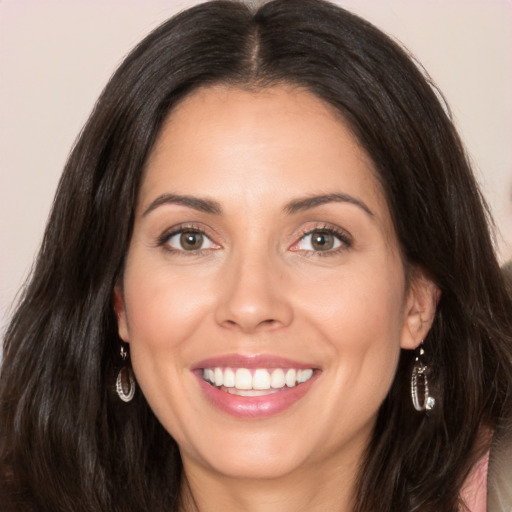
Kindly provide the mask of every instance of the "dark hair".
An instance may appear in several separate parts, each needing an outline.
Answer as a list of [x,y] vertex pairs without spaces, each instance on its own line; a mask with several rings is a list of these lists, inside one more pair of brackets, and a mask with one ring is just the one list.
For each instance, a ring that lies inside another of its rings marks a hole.
[[358,480],[356,511],[456,511],[461,484],[479,453],[478,444],[483,425],[492,428],[512,415],[512,306],[490,242],[486,210],[455,129],[431,85],[402,48],[364,20],[322,0],[274,0],[254,10],[242,3],[225,1],[204,3],[173,17],[144,39],[129,55],[107,85],[74,148],[62,176],[35,269],[6,334],[0,388],[0,501],[5,511],[102,511],[178,510],[181,464],[176,443],[158,422],[140,392],[128,406],[118,401],[112,394],[120,341],[112,305],[112,291],[122,272],[133,223],[134,208],[145,164],[161,125],[175,104],[194,90],[217,83],[256,89],[284,83],[308,90],[340,112],[374,162],[387,199],[406,264],[420,266],[443,291],[434,324],[425,342],[432,392],[438,403],[427,416],[412,409],[409,387],[412,353],[403,350],[393,385],[380,411]]

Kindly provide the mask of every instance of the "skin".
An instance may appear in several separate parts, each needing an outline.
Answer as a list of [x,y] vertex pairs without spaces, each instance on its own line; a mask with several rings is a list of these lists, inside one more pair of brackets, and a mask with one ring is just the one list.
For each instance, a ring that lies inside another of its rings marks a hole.
[[[408,282],[386,200],[375,176],[374,165],[338,114],[308,92],[284,87],[252,91],[217,86],[193,92],[170,115],[161,132],[147,166],[138,201],[133,233],[123,278],[113,294],[121,338],[129,343],[135,377],[156,416],[179,444],[184,466],[184,510],[270,512],[351,510],[354,481],[379,408],[393,380],[401,348],[413,349],[424,339],[433,319],[438,290],[420,270],[412,268]],[[236,418],[214,407],[204,396],[190,367],[203,359],[233,353],[247,355],[269,354],[293,359],[319,369],[319,375],[306,396],[284,411],[266,418]],[[171,203],[153,204],[163,194],[178,194],[213,200],[223,213],[199,211],[189,205]],[[165,240],[166,233],[179,231],[183,225],[206,233],[201,250],[184,250],[178,234]],[[344,193],[355,201],[332,201],[291,212],[284,206],[306,197]],[[332,249],[320,250],[305,233],[329,228],[341,232]]]

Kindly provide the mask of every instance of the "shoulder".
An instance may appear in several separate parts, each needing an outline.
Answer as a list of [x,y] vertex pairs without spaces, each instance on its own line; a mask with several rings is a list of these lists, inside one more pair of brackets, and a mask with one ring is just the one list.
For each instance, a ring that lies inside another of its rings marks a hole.
[[489,460],[489,451],[483,456],[482,456],[474,466],[464,484],[461,493],[461,497],[462,501],[465,505],[468,512],[486,512],[487,492],[487,483]]
[[512,428],[496,430],[491,448],[489,460],[488,478],[487,482],[488,486],[488,495],[487,502],[489,512],[512,512]]
[[497,430],[494,435],[491,449],[475,464],[466,481],[461,492],[461,498],[468,512],[512,512],[512,429],[504,430]]

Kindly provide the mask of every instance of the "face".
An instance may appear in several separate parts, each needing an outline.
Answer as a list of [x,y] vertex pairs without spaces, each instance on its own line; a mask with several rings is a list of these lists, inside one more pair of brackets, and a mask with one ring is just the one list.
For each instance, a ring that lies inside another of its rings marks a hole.
[[186,470],[194,467],[216,474],[244,477],[272,477],[310,468],[338,467],[341,461],[357,463],[369,439],[379,407],[388,392],[396,370],[400,347],[412,348],[422,340],[419,287],[407,286],[398,246],[385,198],[375,177],[373,164],[344,122],[316,97],[303,91],[277,87],[256,92],[216,87],[196,91],[177,107],[166,122],[148,162],[137,205],[135,225],[122,281],[114,292],[120,336],[129,343],[135,376],[154,413],[179,445]]

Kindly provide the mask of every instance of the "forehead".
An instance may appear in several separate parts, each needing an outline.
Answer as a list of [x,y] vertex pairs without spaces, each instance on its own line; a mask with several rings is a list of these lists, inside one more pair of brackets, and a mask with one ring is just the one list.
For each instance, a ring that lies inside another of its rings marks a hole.
[[314,95],[302,89],[287,87],[276,87],[252,91],[232,87],[216,86],[198,90],[186,97],[172,112],[164,124],[148,161],[140,195],[141,208],[157,195],[163,193],[196,194],[233,204],[237,202],[247,206],[271,196],[275,202],[286,202],[290,196],[338,192],[365,197],[372,205],[377,215],[386,214],[387,206],[381,187],[375,176],[375,166],[339,113]]

